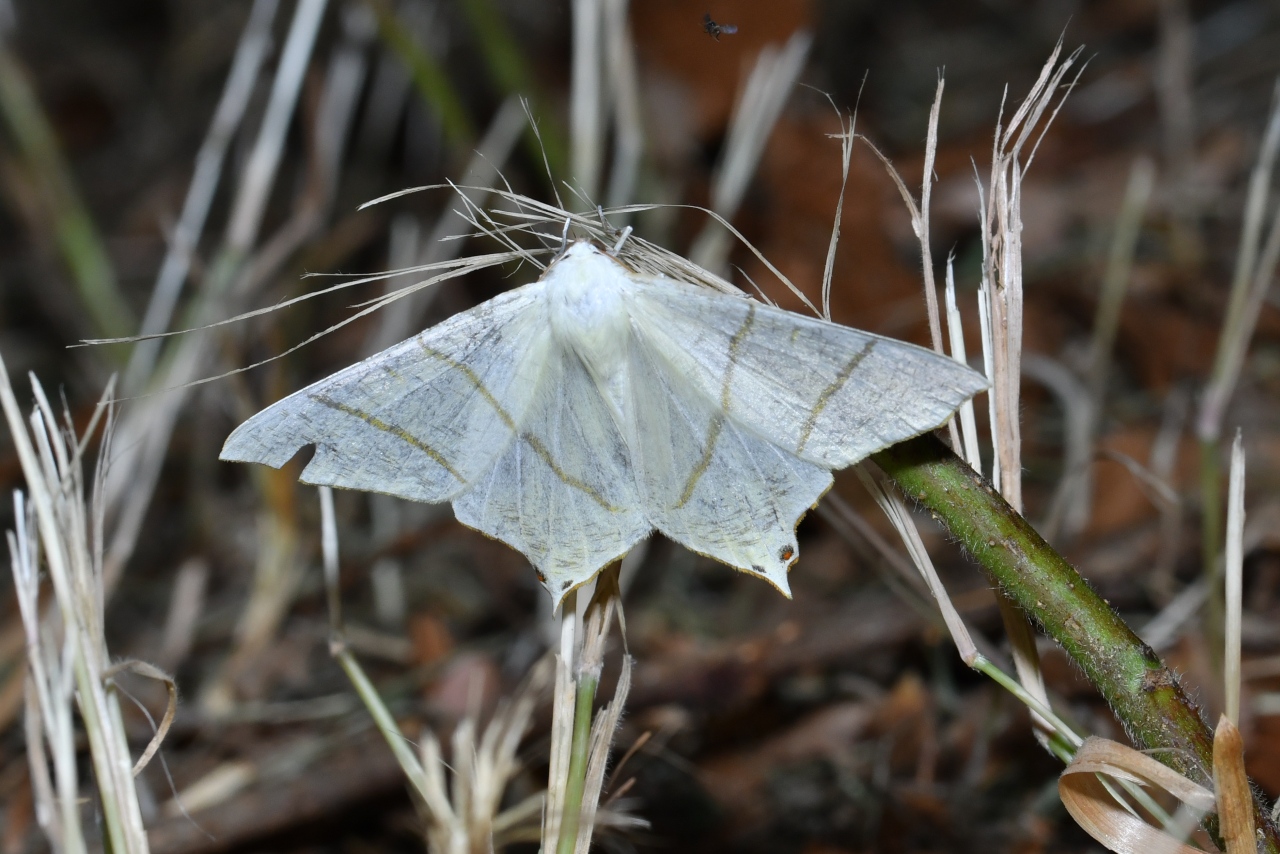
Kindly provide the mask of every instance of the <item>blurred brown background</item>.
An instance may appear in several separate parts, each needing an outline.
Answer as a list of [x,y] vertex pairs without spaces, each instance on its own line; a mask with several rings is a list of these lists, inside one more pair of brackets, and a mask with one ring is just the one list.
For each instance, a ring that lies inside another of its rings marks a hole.
[[[849,111],[918,195],[928,114],[940,72],[945,74],[931,229],[936,263],[952,254],[970,354],[980,353],[975,295],[981,255],[976,177],[987,180],[996,120],[1019,103],[1059,38],[1087,64],[1024,180],[1026,300],[1023,429],[1027,516],[1044,521],[1063,475],[1071,389],[1083,383],[1102,272],[1133,163],[1148,157],[1157,177],[1141,226],[1093,458],[1093,503],[1085,528],[1056,542],[1106,598],[1140,629],[1201,576],[1193,412],[1214,360],[1239,238],[1244,197],[1280,67],[1280,7],[1267,0],[925,3],[632,0],[628,15],[638,60],[645,153],[633,201],[705,205],[736,97],[756,54],[806,28],[815,35],[805,68],[767,145],[734,224],[778,267],[816,299],[841,180],[838,110]],[[625,797],[652,830],[609,839],[620,851],[1075,851],[1090,845],[1056,801],[1057,762],[1037,748],[1019,704],[962,666],[929,603],[894,577],[865,538],[812,515],[802,525],[790,603],[764,584],[655,540],[627,597],[628,640],[639,669],[618,749],[650,730],[654,737],[629,766],[637,781]],[[225,434],[259,407],[365,355],[378,318],[363,319],[269,366],[189,390],[142,498],[137,542],[123,563],[106,612],[110,651],[172,667],[185,698],[164,753],[179,791],[219,769],[244,773],[190,820],[163,810],[171,785],[156,764],[142,776],[157,852],[423,850],[401,776],[327,652],[314,491],[295,483],[297,464],[278,475],[216,462]],[[86,422],[109,376],[129,364],[125,345],[67,349],[81,339],[137,333],[252,4],[203,0],[2,2],[4,118],[0,136],[0,351],[23,404],[29,370]],[[361,202],[406,187],[458,179],[506,95],[529,95],[554,167],[565,168],[571,10],[562,2],[328,2],[260,224],[224,303],[200,301],[235,239],[229,224],[295,4],[282,1],[269,26],[273,44],[245,102],[170,329],[271,304],[329,283],[303,273],[372,272],[404,265],[394,235],[424,245],[440,216],[459,204],[448,191],[423,192],[358,212]],[[357,647],[408,732],[426,724],[446,733],[477,695],[486,709],[509,692],[545,646],[546,597],[520,555],[456,524],[450,511],[338,495],[347,619],[366,629]],[[1249,769],[1272,798],[1280,793],[1280,666],[1280,491],[1280,297],[1271,289],[1225,423],[1242,429],[1250,463],[1245,607]],[[917,243],[905,207],[880,162],[861,144],[851,158],[832,308],[837,321],[926,344]],[[22,650],[10,580],[0,585],[0,852],[44,850],[32,813],[21,722]],[[377,282],[205,335],[199,378],[273,356],[350,314],[350,305],[383,292]],[[998,649],[1002,630],[986,582],[936,530],[930,548],[964,617]],[[1084,731],[1123,739],[1105,707],[1058,651],[1043,647],[1050,688]],[[1161,647],[1215,717],[1219,681],[1196,618],[1163,635]],[[528,268],[447,283],[421,313],[428,324],[534,275]],[[514,190],[549,200],[542,158],[526,138],[499,167]],[[685,252],[705,217],[678,209],[635,222],[643,236]],[[800,308],[746,249],[734,249],[735,282]],[[451,120],[410,71],[414,56],[434,59],[456,112]],[[835,486],[882,538],[897,539],[852,477]],[[545,771],[545,720],[527,740],[527,792]],[[1176,497],[1172,512],[1123,461],[1145,465]],[[9,437],[0,440],[3,486],[22,485]],[[325,125],[337,81],[350,86],[346,119]],[[716,40],[703,30],[703,15],[738,28]],[[40,146],[30,121],[46,122],[57,150]],[[144,745],[150,728],[139,714],[129,720]],[[143,684],[130,686],[146,704],[163,703]],[[282,574],[263,582],[274,548]],[[474,239],[461,252],[493,250]]]

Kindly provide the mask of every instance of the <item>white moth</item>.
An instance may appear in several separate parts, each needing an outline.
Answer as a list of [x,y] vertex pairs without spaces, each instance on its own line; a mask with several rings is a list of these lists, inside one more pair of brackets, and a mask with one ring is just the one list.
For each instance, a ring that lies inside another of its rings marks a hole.
[[458,520],[526,554],[556,603],[655,529],[693,550],[765,579],[789,595],[787,573],[797,557],[796,524],[832,485],[832,474],[889,445],[939,427],[963,401],[988,386],[981,374],[929,350],[668,278],[635,273],[588,241],[572,243],[534,283],[516,288],[283,399],[246,421],[228,437],[221,459],[283,466],[306,444],[317,448],[300,479],[306,483],[375,491],[424,502],[451,502]]

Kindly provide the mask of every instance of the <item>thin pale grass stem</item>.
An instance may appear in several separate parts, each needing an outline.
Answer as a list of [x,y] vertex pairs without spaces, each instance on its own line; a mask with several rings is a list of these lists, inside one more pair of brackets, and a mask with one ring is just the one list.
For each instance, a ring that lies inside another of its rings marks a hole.
[[322,562],[331,633],[336,637],[343,631],[343,623],[341,604],[338,553],[338,536],[334,506],[332,488],[327,486],[318,486],[317,491],[320,509],[322,557]]
[[827,253],[824,265],[821,297],[822,317],[827,320],[832,320],[830,302],[836,253],[841,231],[844,202],[852,156],[853,144],[856,134],[856,116],[851,116],[847,126],[842,114],[837,110],[837,117],[841,125],[841,131],[838,135],[841,145],[841,180]]
[[432,801],[423,765],[404,737],[391,713],[343,639],[338,553],[339,543],[331,487],[317,487],[321,513],[321,532],[322,562],[330,627],[330,652],[345,672],[412,786],[427,803]]
[[550,851],[557,848],[561,833],[566,800],[569,759],[572,748],[575,699],[573,680],[570,669],[573,663],[577,622],[576,606],[577,592],[572,590],[561,605],[560,650],[555,659],[555,671],[547,795],[542,824],[542,851]]
[[603,32],[610,99],[613,106],[614,140],[609,182],[604,196],[606,205],[615,206],[627,203],[634,194],[645,144],[639,74],[634,43],[627,14],[629,0],[604,0],[604,17]]
[[[921,202],[917,204],[905,182],[891,162],[868,138],[860,137],[885,168],[908,210],[913,231],[920,245],[923,283],[926,305],[926,312],[930,333],[931,345],[935,352],[943,354],[937,293],[930,242],[928,218],[933,178],[933,166],[936,154],[937,128],[944,85],[944,79],[939,77],[935,100],[931,109],[925,156],[925,169],[923,177]],[[948,428],[953,448],[958,452],[961,448],[958,428],[954,421],[949,421]]]
[[1216,441],[1220,434],[1227,401],[1234,386],[1233,369],[1243,336],[1245,347],[1251,328],[1245,316],[1249,300],[1249,290],[1259,266],[1262,235],[1271,193],[1272,176],[1277,158],[1280,154],[1280,81],[1277,81],[1264,134],[1250,179],[1244,207],[1240,241],[1238,245],[1229,298],[1210,382],[1206,389],[1197,422],[1197,433],[1202,441]]
[[1063,419],[1063,461],[1060,482],[1044,519],[1037,527],[1050,542],[1056,542],[1064,524],[1063,519],[1068,510],[1068,504],[1080,489],[1088,488],[1079,484],[1090,483],[1093,455],[1093,424],[1097,421],[1089,390],[1078,374],[1058,360],[1033,352],[1022,361],[1022,376],[1038,383],[1050,392],[1056,400]]
[[[518,99],[511,97],[502,104],[492,120],[465,172],[469,183],[474,189],[457,191],[467,199],[468,206],[482,206],[490,195],[492,185],[500,176],[502,168],[510,156],[524,126],[523,115]],[[414,332],[429,302],[426,297],[434,292],[429,292],[411,300],[401,310],[385,313],[376,331],[367,343],[365,352],[371,355],[404,339]],[[454,260],[462,247],[462,241],[448,239],[462,234],[465,217],[454,210],[448,210],[440,216],[416,259],[419,268]],[[394,280],[388,279],[389,287]]]
[[[223,320],[169,332],[118,339],[87,339],[81,344],[92,345],[119,343],[140,340],[181,336],[239,323],[260,316],[268,314],[323,295],[369,283],[397,277],[438,270],[444,268],[446,272],[403,288],[393,294],[376,297],[356,304],[356,308],[371,305],[380,306],[395,299],[445,280],[518,259],[524,256],[514,252],[501,252],[411,266],[353,279],[348,279],[338,284],[284,300],[271,306],[244,312]],[[309,277],[330,277],[325,274],[310,274]],[[320,335],[341,327],[340,323]],[[193,385],[209,381],[209,379],[194,381]],[[268,359],[248,367],[265,364]],[[151,395],[139,395],[137,400]],[[315,335],[304,343],[314,340]]]
[[[945,302],[951,357],[962,364],[968,364],[961,314],[958,308],[956,300],[953,261],[953,256],[948,255],[945,283]],[[976,472],[982,472],[981,454],[973,400],[968,398],[961,406],[959,411],[961,442],[965,459]]]
[[1244,494],[1245,490],[1245,459],[1240,432],[1238,430],[1232,446],[1229,482],[1225,558],[1225,617],[1223,674],[1226,717],[1237,727],[1240,719],[1241,645],[1243,550],[1243,540],[1245,520]]
[[[930,209],[938,135],[938,124],[946,77],[939,73],[935,96],[929,116],[923,167],[921,197],[919,209],[913,212],[913,228],[921,249],[921,260],[931,344],[934,351],[940,354],[945,352],[943,348],[935,278],[930,241]],[[953,429],[953,447],[959,448]]]
[[916,567],[898,551],[870,524],[833,490],[825,496],[815,511],[844,538],[852,542],[855,534],[868,544],[882,561],[875,565],[881,569],[881,562],[893,571],[883,573],[886,582],[909,606],[923,617],[935,623],[939,618],[937,610],[931,603],[932,597],[927,584]]
[[227,238],[228,248],[234,252],[244,253],[249,251],[257,238],[271,188],[277,175],[287,129],[294,112],[298,93],[308,65],[319,27],[327,5],[327,0],[299,0],[281,58],[257,142],[245,166],[244,173],[231,215]]
[[366,7],[353,4],[340,10],[341,37],[331,49],[324,73],[322,94],[315,112],[313,137],[314,157],[310,165],[311,179],[309,191],[321,196],[309,207],[327,209],[331,206],[337,186],[349,130],[354,123],[354,117],[368,74],[368,48],[375,35],[376,24]]
[[[1026,706],[1029,710],[1049,723],[1054,733],[1073,751],[1083,743],[1083,739],[1069,726],[1056,715],[1050,706],[1031,693],[1017,680],[1005,673],[991,661],[983,656],[975,656],[972,660],[966,661],[967,666],[989,677]],[[1070,753],[1065,756],[1069,761]]]
[[1157,651],[1166,649],[1173,645],[1192,621],[1201,611],[1208,592],[1203,578],[1188,585],[1174,597],[1150,620],[1139,630],[1139,635],[1143,641]]
[[[55,851],[77,854],[86,850],[80,818],[75,738],[71,713],[73,684],[64,677],[68,669],[61,668],[43,629],[52,621],[41,613],[39,603],[40,578],[38,541],[29,534],[36,526],[34,510],[21,491],[14,490],[15,529],[8,536],[15,591],[26,642],[27,659],[25,728],[27,752],[37,819]],[[53,755],[53,776],[51,780],[46,745]],[[46,608],[51,617],[54,609]]]
[[1110,371],[1114,346],[1119,329],[1121,311],[1131,280],[1143,220],[1155,185],[1156,171],[1154,163],[1149,157],[1139,156],[1132,164],[1118,216],[1115,223],[1095,313],[1088,360],[1090,394],[1100,411]]
[[584,776],[584,791],[579,816],[579,825],[573,854],[588,854],[594,830],[598,819],[599,800],[613,738],[618,726],[631,682],[632,665],[630,656],[624,655],[619,677],[612,700],[599,712],[590,731],[590,749]]
[[[982,260],[978,291],[978,307],[983,363],[983,373],[994,388],[996,372],[995,361],[996,342],[991,313],[994,297],[990,273],[993,268],[991,261],[993,242],[990,217],[983,186],[975,161],[973,165],[975,186],[979,196],[978,215],[982,240]],[[992,455],[991,483],[998,492],[1001,488],[1000,445],[1000,432],[997,428],[998,420],[998,406],[995,392],[989,390],[987,395]]]
[[[502,239],[508,232],[526,233],[550,241],[558,247],[560,232],[568,221],[574,230],[606,244],[612,244],[616,238],[612,229],[602,224],[601,217],[624,217],[630,214],[659,209],[693,210],[707,215],[739,241],[760,263],[815,314],[820,316],[820,311],[796,285],[723,216],[712,209],[696,205],[674,204],[631,204],[605,209],[594,208],[589,212],[574,213],[506,189],[493,192],[499,199],[515,206],[517,210],[496,210],[482,213],[490,225],[471,220],[480,234]],[[727,293],[738,294],[742,292],[718,275],[686,259],[633,234],[625,246],[620,259],[637,271],[684,279]],[[477,188],[448,183],[412,188],[383,196],[365,203],[362,208],[414,192],[432,189],[472,190]],[[495,225],[494,216],[516,219],[516,224],[504,227]],[[540,231],[537,226],[554,226],[557,237]],[[398,275],[407,271],[391,271],[388,275]],[[522,251],[514,244],[510,244],[513,251]]]
[[344,645],[333,653],[383,736],[410,783],[424,800],[429,796],[423,784],[424,774],[423,766],[398,727],[394,718],[383,702],[374,685],[368,678],[350,650]]
[[855,466],[855,471],[864,487],[882,509],[900,535],[916,568],[924,579],[942,615],[947,628],[962,660],[968,665],[979,656],[976,646],[961,618],[940,580],[909,512],[896,492],[889,489],[882,479],[884,475],[875,476],[869,471],[867,463]]
[[605,125],[603,92],[600,85],[603,74],[603,0],[572,0],[572,74],[570,97],[570,172],[575,188],[589,199],[597,198],[603,161]]
[[[603,607],[592,607],[593,603],[589,603],[585,621],[578,617],[575,606],[572,617],[582,629],[574,646],[574,663],[571,669],[574,685],[574,704],[571,743],[569,750],[559,835],[556,847],[557,854],[572,854],[577,843],[584,799],[587,791],[588,761],[591,753],[593,708],[602,666],[603,642],[613,608],[611,601]],[[577,604],[566,599],[561,607],[569,620],[570,607]]]

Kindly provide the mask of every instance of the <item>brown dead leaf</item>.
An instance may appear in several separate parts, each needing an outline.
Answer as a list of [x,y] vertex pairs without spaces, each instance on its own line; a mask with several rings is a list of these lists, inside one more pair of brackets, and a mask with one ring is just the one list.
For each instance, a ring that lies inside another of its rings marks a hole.
[[1081,828],[1110,850],[1124,854],[1152,854],[1157,851],[1172,854],[1196,854],[1199,850],[1182,842],[1139,817],[1119,803],[1103,783],[1101,775],[1151,788],[1163,789],[1202,814],[1214,811],[1215,803],[1212,792],[1169,768],[1150,756],[1113,741],[1094,737],[1086,740],[1059,778],[1059,793],[1062,803]]

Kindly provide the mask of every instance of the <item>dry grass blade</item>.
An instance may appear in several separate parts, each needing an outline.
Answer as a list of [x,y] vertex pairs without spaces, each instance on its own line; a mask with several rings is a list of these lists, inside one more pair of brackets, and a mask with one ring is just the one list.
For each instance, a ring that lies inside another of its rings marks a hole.
[[245,166],[244,173],[231,213],[227,242],[232,251],[248,252],[256,242],[270,192],[274,184],[283,152],[284,140],[297,100],[299,90],[328,0],[300,0],[280,61],[280,68],[273,82],[270,99],[255,146]]
[[1037,526],[1050,542],[1056,541],[1063,526],[1063,519],[1071,505],[1081,493],[1091,489],[1094,436],[1093,427],[1097,420],[1089,390],[1078,374],[1060,361],[1038,353],[1024,355],[1022,362],[1022,376],[1040,384],[1054,396],[1063,419],[1063,459],[1060,479],[1044,521]]
[[159,668],[147,662],[135,659],[130,659],[115,663],[104,671],[104,678],[113,680],[117,674],[128,672],[161,682],[166,687],[167,699],[166,710],[151,740],[142,754],[133,766],[132,773],[135,777],[147,766],[163,742],[176,716],[177,704],[177,683],[173,677]]
[[1089,737],[1059,778],[1059,795],[1065,807],[1078,824],[1096,840],[1117,854],[1153,854],[1158,851],[1173,854],[1191,854],[1199,851],[1144,820],[1126,803],[1118,800],[1115,788],[1106,784],[1098,775],[1105,775],[1116,780],[1165,790],[1195,812],[1195,820],[1213,811],[1215,806],[1213,793],[1167,767],[1152,757],[1110,740]]
[[923,169],[921,201],[917,204],[906,184],[890,160],[869,140],[862,136],[863,141],[886,169],[911,217],[912,229],[920,246],[922,271],[931,345],[935,352],[943,353],[940,321],[930,239],[929,217],[934,175],[933,170],[937,146],[937,129],[945,83],[945,78],[939,76],[934,99],[930,112]]
[[837,117],[841,124],[841,131],[837,136],[841,143],[841,180],[827,253],[824,265],[821,297],[822,317],[831,321],[830,301],[836,254],[840,236],[843,217],[845,196],[852,156],[853,144],[856,137],[856,116],[851,116],[846,126],[844,117],[837,108]]
[[[960,312],[956,301],[953,260],[949,255],[947,262],[945,285],[945,303],[950,350],[952,357],[962,364],[968,364],[968,360]],[[964,458],[975,471],[982,472],[982,466],[978,432],[973,401],[969,399],[962,404],[959,411],[960,432]]]
[[998,450],[991,479],[1005,498],[1018,512],[1022,512],[1019,409],[1019,387],[1021,378],[1022,306],[1021,194],[1023,177],[1034,156],[1034,148],[1023,162],[1023,148],[1057,96],[1059,87],[1075,61],[1079,50],[1060,63],[1061,41],[1006,129],[997,125],[987,199],[982,218],[983,239],[983,277],[987,300],[989,338],[983,344],[991,350],[993,421]]
[[421,804],[429,850],[435,854],[472,854],[500,849],[513,843],[535,841],[543,797],[541,792],[504,810],[500,808],[508,785],[521,767],[516,758],[517,749],[530,724],[538,696],[545,690],[549,669],[545,661],[536,667],[513,701],[502,703],[478,739],[476,719],[467,717],[456,726],[451,743],[452,763],[446,764],[434,733],[427,732],[422,739],[422,776],[416,787],[422,797]]
[[[983,242],[982,306],[984,357],[992,387],[988,394],[991,403],[993,455],[993,484],[1019,514],[1023,509],[1021,486],[1020,386],[1022,374],[1022,237],[1021,197],[1023,176],[1033,160],[1038,138],[1023,161],[1023,149],[1057,97],[1059,88],[1079,54],[1078,50],[1059,63],[1062,45],[1060,40],[1035,83],[1005,129],[998,122],[993,144],[991,176],[981,219]],[[998,600],[1020,682],[1047,707],[1048,699],[1032,633],[1026,621],[1002,595]],[[1041,128],[1041,139],[1062,103],[1062,99]],[[1036,718],[1037,732],[1047,731],[1049,722]]]
[[[54,644],[45,642],[39,598],[39,540],[31,535],[36,527],[34,510],[20,492],[15,494],[15,531],[8,533],[11,563],[18,605],[26,640],[27,659],[25,737],[37,819],[55,852],[79,852],[85,849],[77,802],[79,793],[72,713],[70,669],[62,667]],[[53,777],[50,776],[49,750],[53,756]]]
[[[561,651],[554,659],[555,665],[547,794],[542,819],[542,851],[553,852],[560,837],[568,783],[568,770],[572,740],[575,690],[570,670],[574,645],[574,620],[563,619],[561,629]],[[574,603],[567,599],[563,606],[564,613],[569,614]]]
[[1265,244],[1262,239],[1268,208],[1273,199],[1272,178],[1280,148],[1280,80],[1277,80],[1264,136],[1250,180],[1228,304],[1222,325],[1211,376],[1203,392],[1195,429],[1201,445],[1200,497],[1201,503],[1201,557],[1210,592],[1207,608],[1208,632],[1215,647],[1224,630],[1224,605],[1218,581],[1222,540],[1220,448],[1219,442],[1229,403],[1233,397],[1262,308],[1280,262],[1280,200],[1275,203]]
[[882,509],[902,538],[912,560],[934,598],[959,653],[965,663],[972,666],[979,654],[975,644],[940,580],[908,510],[897,492],[888,486],[878,472],[872,473],[870,463],[857,465],[855,470],[864,487]]
[[961,658],[969,666],[989,676],[1025,704],[1038,719],[1043,721],[1045,730],[1056,735],[1060,741],[1049,746],[1059,755],[1067,754],[1081,743],[1081,738],[1054,713],[1047,699],[1023,687],[1002,672],[978,648],[940,580],[908,509],[896,490],[891,489],[882,473],[873,470],[872,464],[864,463],[855,469],[864,486],[884,512],[903,540],[912,561],[932,595]]
[[[101,465],[93,482],[93,505],[85,499],[84,446],[103,421],[104,436],[110,436],[109,389],[83,437],[75,436],[68,413],[65,427],[60,425],[38,381],[31,379],[36,406],[25,424],[3,363],[0,359],[0,401],[26,481],[31,510],[20,492],[15,499],[17,530],[9,539],[27,644],[30,688],[28,734],[36,740],[28,745],[33,766],[46,763],[45,744],[53,755],[56,789],[45,772],[36,774],[36,793],[43,801],[44,825],[52,842],[69,852],[86,848],[78,815],[80,794],[76,774],[77,748],[71,709],[74,702],[84,727],[101,804],[105,835],[112,849],[123,854],[145,854],[147,845],[117,693],[112,685],[103,628]],[[43,553],[55,600],[44,610],[39,605],[39,555]],[[104,440],[102,454],[109,455],[109,441]]]
[[1227,716],[1222,715],[1215,731],[1213,748],[1214,764],[1213,773],[1221,835],[1226,843],[1227,854],[1251,854],[1257,850],[1253,810],[1253,801],[1244,761],[1244,742],[1238,729]]

